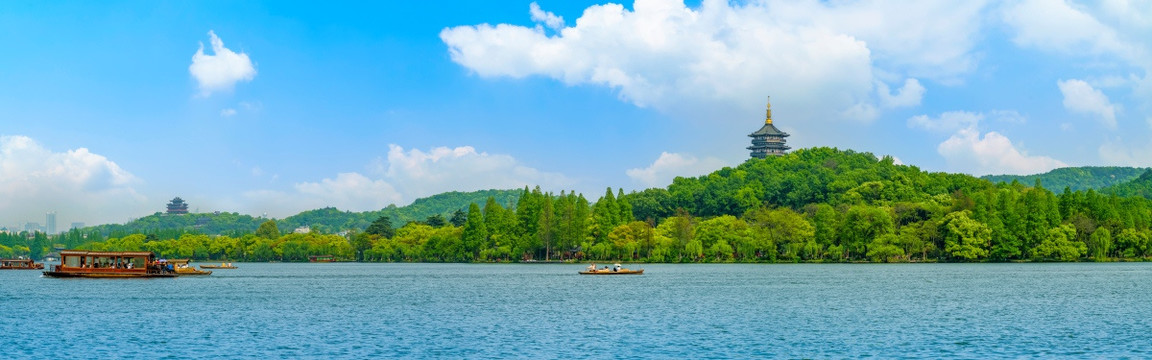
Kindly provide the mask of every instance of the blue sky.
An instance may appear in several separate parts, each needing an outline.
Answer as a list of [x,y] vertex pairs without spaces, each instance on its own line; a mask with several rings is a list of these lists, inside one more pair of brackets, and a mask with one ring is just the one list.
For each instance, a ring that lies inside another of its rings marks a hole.
[[812,1],[689,2],[654,0],[621,3],[540,0],[468,2],[60,2],[0,1],[0,150],[0,227],[43,221],[46,211],[56,211],[61,230],[72,222],[119,223],[162,210],[167,200],[179,195],[200,211],[222,211],[282,217],[327,205],[350,211],[373,210],[442,192],[540,185],[546,191],[576,190],[595,200],[607,186],[629,190],[666,186],[674,176],[696,176],[747,160],[748,135],[763,123],[765,99],[771,95],[775,124],[789,133],[792,148],[827,146],[867,151],[932,171],[1033,174],[1064,166],[1101,165],[1152,166],[1152,2],[1115,0],[1092,2],[1041,0],[996,2]]

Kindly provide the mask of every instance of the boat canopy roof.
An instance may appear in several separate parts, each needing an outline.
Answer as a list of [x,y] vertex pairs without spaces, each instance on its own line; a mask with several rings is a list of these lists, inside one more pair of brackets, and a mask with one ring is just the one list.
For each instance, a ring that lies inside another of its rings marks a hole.
[[149,257],[153,256],[153,252],[110,252],[96,251],[74,250],[64,250],[60,251],[60,256],[88,256],[111,257]]

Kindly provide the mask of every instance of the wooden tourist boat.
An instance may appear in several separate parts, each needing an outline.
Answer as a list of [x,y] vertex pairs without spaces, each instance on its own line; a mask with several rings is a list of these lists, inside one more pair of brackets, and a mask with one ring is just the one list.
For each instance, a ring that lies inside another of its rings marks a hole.
[[336,262],[335,256],[331,255],[311,255],[313,256],[309,256],[309,262]]
[[594,263],[584,271],[580,271],[579,274],[586,275],[638,275],[643,274],[644,270],[642,269],[635,270],[624,268],[622,268],[620,264],[615,264],[612,268],[606,267],[597,270]]
[[173,269],[177,274],[182,276],[187,275],[208,275],[212,274],[212,271],[203,270],[199,270],[194,267],[190,265],[190,260],[186,259],[170,259],[166,262],[172,265]]
[[138,278],[161,277],[177,277],[177,273],[168,267],[168,264],[156,260],[153,252],[106,252],[75,250],[64,250],[59,253],[62,260],[60,265],[53,266],[51,271],[42,272],[45,276],[54,277],[109,278]]
[[222,263],[219,265],[200,265],[199,267],[202,269],[234,269],[238,268],[230,263]]
[[0,270],[32,270],[43,269],[44,265],[41,263],[36,263],[30,259],[0,259]]

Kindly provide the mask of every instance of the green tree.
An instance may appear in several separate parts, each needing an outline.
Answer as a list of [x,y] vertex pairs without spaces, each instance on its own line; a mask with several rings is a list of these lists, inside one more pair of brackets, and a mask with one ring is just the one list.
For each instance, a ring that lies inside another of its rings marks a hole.
[[1100,227],[1091,235],[1090,242],[1090,250],[1093,258],[1097,261],[1101,261],[1107,259],[1112,246],[1112,238],[1111,233],[1108,228]]
[[1049,229],[1042,241],[1034,250],[1033,255],[1034,260],[1074,261],[1080,258],[1083,254],[1087,253],[1087,249],[1084,243],[1075,240],[1076,234],[1076,228],[1072,225],[1066,224]]
[[276,223],[275,220],[268,220],[262,223],[261,223],[256,232],[256,235],[262,238],[272,240],[278,239],[281,235]]
[[365,234],[374,235],[385,238],[390,238],[394,235],[395,231],[392,227],[391,218],[386,215],[382,215],[372,222],[365,231]]
[[984,224],[970,218],[971,211],[967,210],[951,212],[943,219],[945,246],[944,251],[953,259],[963,261],[972,261],[981,259],[986,257],[988,253],[987,249],[991,240],[991,230]]
[[462,233],[462,239],[464,250],[471,256],[479,253],[485,246],[488,236],[488,232],[480,208],[476,203],[471,203],[469,207]]

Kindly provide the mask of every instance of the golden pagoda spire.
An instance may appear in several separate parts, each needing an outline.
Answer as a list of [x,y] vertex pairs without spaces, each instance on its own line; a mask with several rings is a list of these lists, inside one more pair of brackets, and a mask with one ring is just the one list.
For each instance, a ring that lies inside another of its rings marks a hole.
[[772,113],[770,101],[770,97],[769,95],[768,99],[766,111],[766,117],[765,124],[772,124]]

